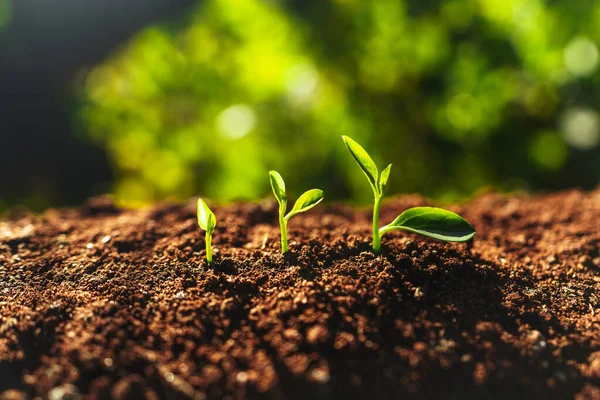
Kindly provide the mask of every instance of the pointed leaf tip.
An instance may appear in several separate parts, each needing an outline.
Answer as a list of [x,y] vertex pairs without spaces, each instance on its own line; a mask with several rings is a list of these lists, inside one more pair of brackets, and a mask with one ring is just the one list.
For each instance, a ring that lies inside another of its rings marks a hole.
[[450,242],[464,242],[473,238],[476,232],[473,226],[463,218],[457,214],[450,211],[435,207],[415,207],[405,211],[401,214],[390,224],[380,229],[381,234],[394,230],[399,229],[417,233],[440,240]]
[[379,179],[379,173],[376,165],[364,148],[348,136],[342,136],[343,141],[351,154],[369,181],[370,184],[375,194],[379,194],[379,188],[377,183]]
[[389,164],[381,173],[380,177],[379,178],[378,185],[381,195],[385,191],[389,177],[391,172],[392,164]]
[[281,204],[286,201],[287,201],[287,197],[286,192],[285,183],[281,175],[276,171],[273,170],[269,172],[270,181],[273,192],[278,202]]

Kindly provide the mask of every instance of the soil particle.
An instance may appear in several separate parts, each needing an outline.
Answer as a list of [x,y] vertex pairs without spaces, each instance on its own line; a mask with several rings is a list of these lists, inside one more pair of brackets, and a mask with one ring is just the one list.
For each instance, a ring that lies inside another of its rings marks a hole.
[[[600,192],[571,191],[537,196],[488,194],[453,209],[466,217],[478,230],[474,243],[446,244],[398,231],[384,237],[381,257],[370,253],[370,211],[340,205],[319,207],[289,223],[290,253],[280,255],[276,204],[270,201],[213,208],[219,221],[214,237],[215,262],[208,266],[204,259],[204,235],[197,227],[193,200],[185,204],[163,204],[144,210],[122,211],[107,197],[95,198],[78,209],[50,210],[41,215],[13,212],[0,223],[0,399],[56,398],[169,399],[379,399],[416,398],[471,399],[494,398],[600,399]],[[407,207],[430,204],[419,196],[404,196],[383,203],[382,221],[391,220]]]

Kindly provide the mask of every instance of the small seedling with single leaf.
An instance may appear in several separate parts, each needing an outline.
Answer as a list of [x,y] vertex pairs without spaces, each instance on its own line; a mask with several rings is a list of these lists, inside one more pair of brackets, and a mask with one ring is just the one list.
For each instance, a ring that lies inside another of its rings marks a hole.
[[198,223],[201,229],[206,231],[205,239],[206,251],[206,259],[209,264],[212,263],[212,238],[216,225],[216,218],[214,214],[210,209],[204,200],[198,198],[197,207],[197,213]]
[[282,253],[288,252],[287,224],[290,218],[300,213],[307,211],[315,206],[323,200],[323,191],[319,189],[312,189],[307,191],[298,198],[291,211],[286,216],[287,206],[287,197],[285,183],[280,174],[276,171],[270,171],[269,174],[271,186],[274,194],[279,204],[279,221],[281,233],[281,249]]
[[395,230],[404,230],[417,233],[440,240],[448,242],[463,242],[471,240],[476,232],[472,225],[460,216],[455,213],[437,207],[416,207],[408,209],[399,215],[396,219],[386,226],[379,228],[379,217],[381,204],[391,171],[392,164],[388,165],[380,174],[376,165],[364,148],[352,139],[346,136],[341,136],[349,151],[367,178],[374,194],[373,225],[373,232],[372,249],[378,255],[381,250],[381,238],[385,233]]

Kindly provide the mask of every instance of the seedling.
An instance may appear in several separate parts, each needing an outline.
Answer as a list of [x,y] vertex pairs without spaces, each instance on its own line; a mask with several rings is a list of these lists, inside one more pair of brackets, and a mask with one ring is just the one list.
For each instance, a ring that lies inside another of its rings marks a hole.
[[464,242],[473,238],[476,232],[473,226],[457,214],[443,209],[434,207],[415,207],[404,211],[396,219],[386,226],[379,228],[379,217],[381,204],[391,171],[392,164],[388,165],[379,175],[376,165],[367,152],[354,140],[346,136],[341,136],[349,151],[367,178],[374,194],[373,223],[373,233],[372,246],[374,253],[379,254],[381,250],[381,238],[385,233],[395,230],[404,230],[417,233],[440,240],[448,242]]
[[197,207],[197,213],[198,223],[200,228],[206,231],[205,239],[206,251],[206,259],[209,264],[212,263],[212,236],[216,226],[216,218],[214,214],[210,209],[204,200],[198,198]]
[[271,186],[274,194],[279,204],[279,220],[281,235],[281,249],[282,253],[288,252],[287,224],[290,218],[300,213],[307,211],[315,206],[323,200],[323,191],[319,189],[312,189],[307,191],[298,198],[291,211],[286,215],[285,215],[287,208],[287,197],[284,180],[277,171],[270,171],[269,174]]

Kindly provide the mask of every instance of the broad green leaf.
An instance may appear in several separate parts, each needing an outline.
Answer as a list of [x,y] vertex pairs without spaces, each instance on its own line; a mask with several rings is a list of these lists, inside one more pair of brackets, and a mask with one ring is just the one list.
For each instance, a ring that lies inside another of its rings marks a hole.
[[215,228],[216,224],[216,218],[214,214],[210,209],[204,200],[200,198],[197,203],[197,213],[198,223],[200,227],[204,230],[208,232],[213,232]]
[[304,212],[314,207],[318,204],[323,200],[323,191],[319,189],[311,189],[306,192],[300,196],[294,205],[293,209],[292,209],[284,219],[288,220],[293,216],[299,213]]
[[394,230],[399,229],[417,233],[440,240],[450,242],[463,242],[472,239],[476,232],[473,226],[468,222],[457,214],[440,208],[432,207],[417,207],[406,210],[402,213],[390,224],[380,229],[381,234]]
[[349,151],[361,169],[368,179],[375,194],[379,194],[379,190],[377,184],[378,179],[379,175],[378,170],[376,165],[364,148],[351,138],[347,136],[342,136],[342,138]]
[[387,184],[391,171],[392,164],[389,164],[381,173],[378,183],[380,194],[383,194]]
[[283,179],[280,174],[276,171],[273,170],[269,172],[271,186],[274,194],[280,205],[287,201],[286,189],[285,188],[285,183]]

